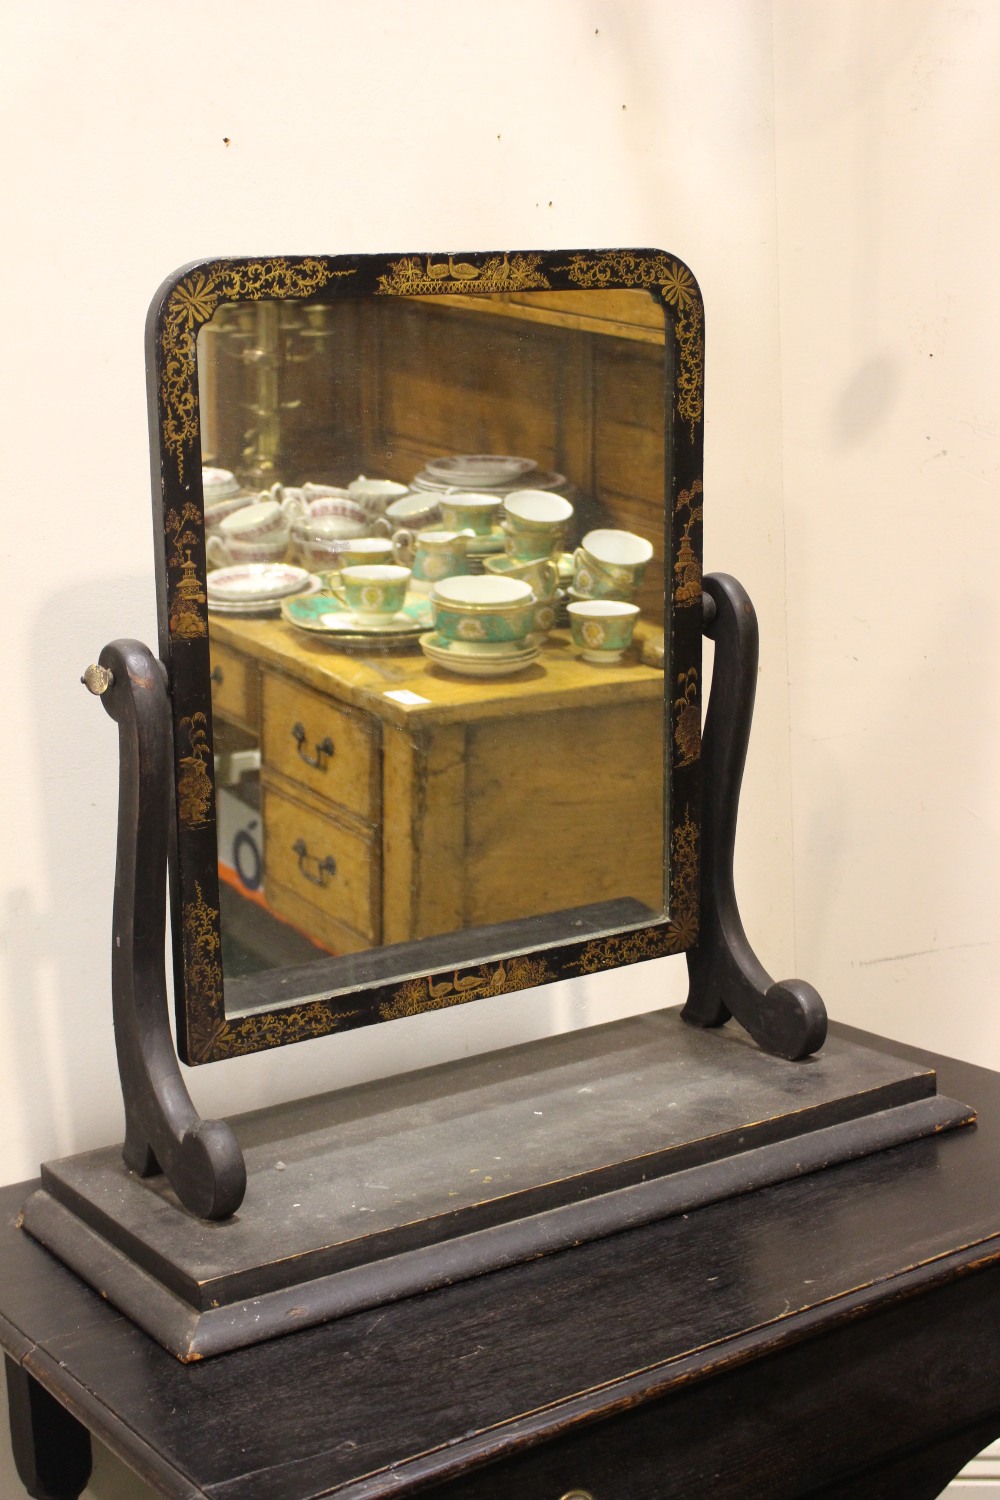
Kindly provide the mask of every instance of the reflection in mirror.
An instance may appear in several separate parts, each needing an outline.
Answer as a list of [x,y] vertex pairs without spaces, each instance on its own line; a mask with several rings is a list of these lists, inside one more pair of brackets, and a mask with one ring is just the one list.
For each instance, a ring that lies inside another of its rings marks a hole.
[[[390,975],[394,977],[654,921],[664,915],[664,320],[662,303],[642,291],[592,291],[341,299],[323,306],[261,301],[224,305],[199,333],[199,353],[225,1006],[229,1014]],[[406,944],[436,939],[417,959]]]

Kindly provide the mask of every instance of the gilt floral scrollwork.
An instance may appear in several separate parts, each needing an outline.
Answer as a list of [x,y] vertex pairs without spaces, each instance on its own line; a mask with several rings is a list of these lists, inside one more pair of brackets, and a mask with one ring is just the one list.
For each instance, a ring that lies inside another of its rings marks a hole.
[[610,251],[593,257],[578,253],[573,255],[565,268],[573,282],[581,287],[630,286],[658,289],[663,301],[675,311],[674,327],[678,350],[677,413],[693,430],[703,413],[704,345],[704,321],[701,297],[691,272],[679,262],[663,254],[646,255],[629,251]]

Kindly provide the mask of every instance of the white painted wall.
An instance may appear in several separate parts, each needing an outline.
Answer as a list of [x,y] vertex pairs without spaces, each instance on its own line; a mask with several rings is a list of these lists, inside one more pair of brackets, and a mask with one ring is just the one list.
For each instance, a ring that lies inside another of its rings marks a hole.
[[994,185],[1000,138],[1000,10],[995,4],[840,0],[834,5],[778,3],[774,10],[783,484],[787,566],[797,966],[820,977],[834,1014],[885,1034],[1000,1067],[1000,1016],[996,1011],[1000,830],[1000,607],[995,580],[1000,531],[1000,301],[996,293],[1000,204]]
[[[800,971],[826,993],[833,1013],[889,1033],[1000,1062],[988,1005],[996,786],[988,733],[996,718],[996,602],[981,568],[996,537],[988,483],[997,466],[993,171],[998,14],[986,4],[772,0],[509,0],[502,10],[477,0],[440,19],[406,0],[302,1],[287,18],[264,0],[149,0],[142,6],[41,0],[10,11],[0,63],[5,218],[0,443],[9,501],[5,528],[3,805],[0,1181],[29,1177],[41,1158],[113,1140],[121,1131],[107,989],[116,779],[114,727],[76,680],[107,638],[154,635],[142,353],[142,321],[153,290],[177,264],[206,254],[596,244],[656,244],[682,255],[700,277],[708,309],[706,561],[745,580],[762,616],[763,661],[737,863],[746,925],[773,973]],[[205,1111],[223,1112],[682,997],[683,963],[664,963],[195,1072],[191,1087]],[[95,1496],[143,1493],[102,1453]],[[950,951],[890,964],[869,961],[925,947]]]

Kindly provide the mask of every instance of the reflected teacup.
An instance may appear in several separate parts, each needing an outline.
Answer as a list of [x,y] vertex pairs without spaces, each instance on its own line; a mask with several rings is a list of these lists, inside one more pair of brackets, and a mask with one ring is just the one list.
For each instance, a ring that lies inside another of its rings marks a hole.
[[587,533],[573,555],[574,567],[573,588],[581,597],[632,600],[639,591],[647,566],[653,555],[653,547],[645,538],[624,530],[602,529]]
[[410,569],[390,564],[366,564],[344,568],[340,575],[340,584],[333,587],[332,592],[345,603],[350,610],[360,618],[371,623],[386,622],[403,608],[410,576]]
[[439,503],[445,527],[457,531],[470,529],[478,536],[490,535],[502,502],[501,497],[480,493],[459,492],[442,495]]
[[608,599],[589,599],[571,602],[568,607],[573,642],[581,651],[583,659],[595,664],[605,665],[618,662],[631,642],[635,624],[640,612],[638,607],[630,602]]
[[246,493],[239,493],[230,497],[209,503],[207,490],[206,492],[205,519],[206,536],[210,536],[219,532],[222,522],[229,516],[253,503],[253,495]]
[[284,558],[289,539],[289,522],[282,504],[272,498],[268,497],[245,506],[224,518],[220,523],[216,533],[208,537],[206,551],[209,561],[219,565],[259,562],[277,562]]
[[480,575],[447,578],[436,584],[431,595],[436,630],[444,639],[482,645],[523,640],[533,629],[536,602],[530,585],[519,579],[503,578],[484,573]]
[[504,519],[501,526],[505,536],[505,551],[509,556],[523,560],[554,556],[562,551],[569,523],[574,513],[572,504],[561,496],[547,491],[521,490],[509,493],[504,502]]
[[288,544],[288,531],[264,537],[252,537],[245,539],[234,537],[224,540],[220,532],[209,535],[206,542],[206,555],[209,562],[215,566],[225,566],[258,563],[279,563],[285,560]]
[[291,527],[291,538],[301,565],[314,572],[326,569],[335,569],[341,566],[345,554],[358,538],[358,530],[355,524],[339,517],[320,518],[313,520],[299,520]]

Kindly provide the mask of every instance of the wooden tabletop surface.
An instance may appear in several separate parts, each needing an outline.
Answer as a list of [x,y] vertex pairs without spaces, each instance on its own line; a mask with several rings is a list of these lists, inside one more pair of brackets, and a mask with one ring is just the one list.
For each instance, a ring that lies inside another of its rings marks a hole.
[[[453,673],[426,658],[419,649],[352,651],[324,635],[299,629],[283,620],[212,616],[210,622],[211,639],[255,658],[273,669],[286,670],[316,689],[401,726],[415,721],[449,722],[606,703],[654,699],[664,694],[664,670],[646,665],[639,659],[644,640],[662,643],[662,631],[640,620],[633,644],[619,664],[595,665],[583,661],[564,628],[544,638],[540,657],[526,669],[508,677],[473,678]],[[413,696],[404,702],[386,695],[402,690]]]
[[[602,1500],[705,1495],[930,1495],[919,1481],[946,1452],[954,1473],[1000,1423],[1000,1075],[840,1030],[898,1055],[940,1063],[940,1089],[978,1108],[979,1124],[447,1289],[189,1367],[176,1362],[15,1227],[27,1183],[0,1193],[0,1343],[108,1445],[166,1495],[231,1500],[300,1500],[330,1494],[348,1500],[427,1491],[461,1500],[523,1495],[557,1499],[576,1486]],[[893,1489],[882,1472],[887,1462],[917,1466],[911,1483]],[[881,1490],[856,1476],[879,1465]]]

